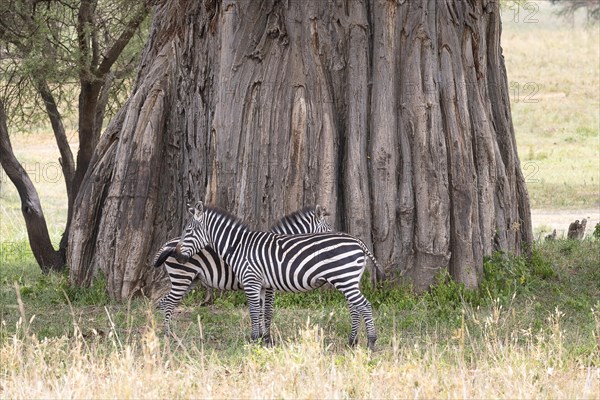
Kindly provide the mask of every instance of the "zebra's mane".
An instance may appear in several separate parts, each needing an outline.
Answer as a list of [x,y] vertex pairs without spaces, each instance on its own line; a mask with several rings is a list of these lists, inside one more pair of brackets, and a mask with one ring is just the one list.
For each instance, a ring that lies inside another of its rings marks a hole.
[[291,225],[295,221],[302,219],[302,217],[309,217],[315,213],[315,207],[309,206],[293,212],[281,218],[271,226],[270,230],[280,227],[284,226],[285,222],[289,222]]
[[247,230],[251,230],[245,221],[240,218],[221,208],[214,206],[205,206],[206,211],[209,212],[218,217],[222,217],[229,220],[233,221],[233,226],[242,228]]

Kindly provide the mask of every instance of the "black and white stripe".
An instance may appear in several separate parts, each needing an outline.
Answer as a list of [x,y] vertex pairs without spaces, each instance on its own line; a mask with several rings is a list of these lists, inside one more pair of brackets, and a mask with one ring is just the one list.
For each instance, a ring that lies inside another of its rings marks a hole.
[[[173,311],[179,304],[186,293],[190,291],[195,281],[201,282],[205,287],[223,290],[242,290],[242,285],[233,272],[232,268],[209,246],[204,248],[196,253],[186,262],[178,262],[175,256],[175,249],[180,238],[176,238],[165,243],[155,256],[154,266],[158,267],[164,264],[168,273],[171,283],[171,291],[158,301],[158,307],[164,314],[164,324],[166,333],[170,334],[170,322]],[[314,207],[308,207],[287,215],[274,224],[269,231],[273,232],[290,235],[317,232],[328,232],[332,231],[325,218],[327,214],[324,209],[318,205]],[[273,290],[266,290],[261,301],[261,308],[263,312],[261,316],[262,323],[266,331],[270,329],[274,294]]]
[[364,272],[367,257],[371,257],[377,269],[380,269],[375,260],[362,241],[345,233],[329,233],[294,235],[280,235],[269,232],[250,231],[244,223],[223,211],[209,207],[204,209],[200,202],[197,207],[190,210],[193,216],[176,247],[176,254],[183,259],[190,257],[209,244],[231,267],[236,277],[240,282],[247,296],[252,324],[252,340],[262,339],[270,340],[269,333],[261,322],[261,298],[266,290],[277,290],[289,292],[303,292],[317,288],[328,283],[343,293],[349,305],[352,321],[349,343],[355,346],[361,318],[365,321],[369,348],[373,348],[377,337],[372,317],[372,308],[370,303],[362,294],[359,287],[361,277]]

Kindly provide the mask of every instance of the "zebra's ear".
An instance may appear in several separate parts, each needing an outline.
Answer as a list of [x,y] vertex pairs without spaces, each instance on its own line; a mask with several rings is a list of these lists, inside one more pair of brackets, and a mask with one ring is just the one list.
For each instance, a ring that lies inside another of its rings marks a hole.
[[189,209],[194,211],[192,213],[193,215],[195,220],[200,220],[204,210],[203,204],[200,200],[196,205],[197,206],[194,208]]
[[318,218],[323,218],[330,215],[325,208],[317,204],[315,208],[315,213]]
[[320,219],[323,218],[323,208],[319,205],[317,204],[315,207],[315,211],[316,217]]

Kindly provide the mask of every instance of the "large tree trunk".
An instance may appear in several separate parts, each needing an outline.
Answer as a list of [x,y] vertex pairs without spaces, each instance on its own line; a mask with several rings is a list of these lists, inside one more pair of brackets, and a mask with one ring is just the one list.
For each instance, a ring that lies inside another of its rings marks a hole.
[[500,47],[500,15],[497,2],[437,0],[411,1],[286,1],[187,1],[164,1],[157,7],[153,28],[143,59],[138,82],[128,103],[103,135],[77,199],[68,258],[73,283],[88,284],[99,268],[107,275],[111,296],[121,300],[157,281],[148,259],[164,240],[179,233],[187,200],[204,198],[265,229],[275,217],[308,204],[320,203],[333,211],[336,227],[360,237],[370,246],[392,277],[409,276],[417,290],[428,288],[438,270],[448,267],[454,278],[470,287],[477,286],[482,274],[483,257],[497,249],[520,254],[532,241],[529,202],[518,159],[510,113],[506,73]]

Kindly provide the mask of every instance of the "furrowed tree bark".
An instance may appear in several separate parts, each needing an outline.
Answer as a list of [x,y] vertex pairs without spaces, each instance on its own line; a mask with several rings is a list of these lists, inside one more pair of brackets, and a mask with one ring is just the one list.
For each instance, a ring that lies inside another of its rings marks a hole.
[[9,138],[7,123],[3,102],[0,100],[0,164],[17,189],[21,200],[21,207],[27,230],[29,241],[33,255],[40,266],[43,273],[47,273],[52,270],[57,271],[61,271],[65,268],[64,255],[60,251],[56,251],[51,242],[38,194],[32,182],[27,173],[15,157]]
[[454,279],[475,288],[481,279],[483,258],[497,250],[521,254],[532,242],[529,201],[519,163],[511,120],[506,73],[500,45],[501,26],[498,2],[482,0],[460,2],[448,0],[319,2],[243,1],[189,1],[163,1],[157,6],[152,31],[144,54],[137,84],[129,101],[101,139],[78,198],[69,254],[72,282],[87,285],[99,269],[107,275],[111,296],[123,300],[141,288],[150,293],[160,286],[160,273],[148,265],[154,253],[165,240],[180,233],[187,201],[202,199],[231,211],[259,228],[267,229],[275,218],[305,205],[320,203],[332,211],[335,226],[363,239],[394,279],[408,278],[419,292],[432,285],[436,273],[446,267]]

